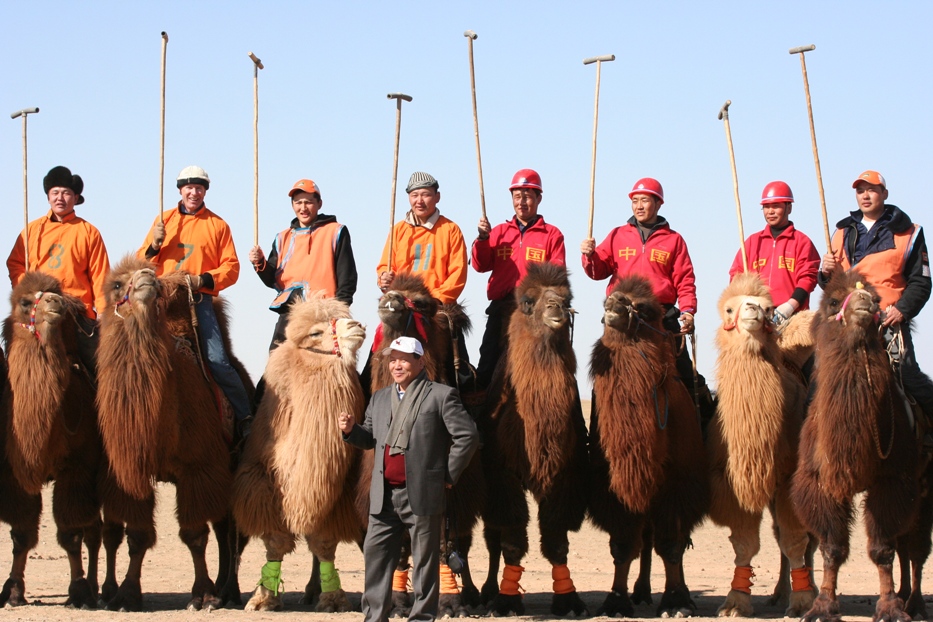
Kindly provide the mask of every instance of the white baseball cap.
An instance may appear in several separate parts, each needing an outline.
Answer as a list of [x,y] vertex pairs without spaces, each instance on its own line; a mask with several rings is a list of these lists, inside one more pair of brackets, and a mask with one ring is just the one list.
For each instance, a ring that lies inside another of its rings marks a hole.
[[404,353],[414,354],[418,356],[424,356],[424,351],[422,345],[417,339],[410,337],[399,337],[391,342],[389,346],[382,351],[383,356],[388,356],[391,350],[393,350]]

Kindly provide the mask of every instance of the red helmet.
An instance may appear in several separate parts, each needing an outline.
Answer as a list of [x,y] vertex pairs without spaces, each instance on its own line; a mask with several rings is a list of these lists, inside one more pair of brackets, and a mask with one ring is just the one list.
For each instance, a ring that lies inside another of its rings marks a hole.
[[537,172],[531,169],[521,169],[514,174],[509,189],[510,191],[524,188],[533,189],[543,193],[542,183],[540,176]]
[[632,190],[629,194],[630,199],[637,194],[649,194],[659,198],[659,205],[664,204],[664,198],[663,189],[660,183],[656,180],[652,178],[642,178],[635,183]]
[[762,192],[761,205],[776,203],[781,203],[788,202],[793,203],[794,199],[792,191],[788,184],[782,181],[772,181],[765,186]]

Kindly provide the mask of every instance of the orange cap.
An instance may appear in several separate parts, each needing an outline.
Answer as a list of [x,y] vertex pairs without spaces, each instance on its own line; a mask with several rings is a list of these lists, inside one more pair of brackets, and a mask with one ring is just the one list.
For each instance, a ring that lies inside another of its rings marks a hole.
[[858,184],[860,182],[864,181],[870,184],[879,185],[886,189],[886,182],[883,176],[879,172],[871,170],[866,170],[853,182],[852,187],[855,188]]
[[293,188],[289,191],[288,196],[292,197],[299,192],[316,193],[320,196],[321,194],[318,185],[313,181],[309,179],[302,179],[294,184]]

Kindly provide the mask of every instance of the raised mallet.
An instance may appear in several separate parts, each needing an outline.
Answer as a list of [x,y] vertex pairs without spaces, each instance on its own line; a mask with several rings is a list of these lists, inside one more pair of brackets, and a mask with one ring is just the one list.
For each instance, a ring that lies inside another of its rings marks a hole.
[[250,51],[247,56],[252,60],[254,69],[253,82],[254,120],[253,124],[254,142],[254,231],[254,247],[259,245],[258,187],[259,183],[258,146],[258,70],[265,68],[261,61]]
[[395,99],[397,103],[393,173],[391,192],[390,215],[389,243],[387,261],[387,268],[389,272],[393,271],[392,265],[393,243],[393,232],[395,221],[395,210],[397,178],[400,132],[402,101],[412,102],[412,97],[408,95],[400,93],[391,93],[387,94],[387,99]]
[[718,115],[719,119],[724,121],[725,130],[730,158],[737,217],[740,240],[740,246],[743,264],[743,272],[748,272],[748,264],[745,246],[744,228],[743,223],[738,186],[736,166],[729,118],[728,109],[731,104],[731,100],[727,100],[721,109]]
[[815,44],[797,47],[788,50],[790,54],[799,54],[805,91],[807,108],[809,120],[811,139],[821,204],[825,241],[828,252],[832,252],[830,235],[823,183],[822,180],[820,162],[818,152],[809,86],[805,60],[805,52],[811,51],[815,50]]
[[585,66],[596,62],[596,78],[593,131],[592,154],[591,181],[589,219],[587,232],[587,238],[592,238],[595,203],[595,186],[597,139],[598,117],[601,67],[602,62],[615,61],[615,55],[603,55],[582,60]]
[[28,188],[27,165],[27,116],[30,114],[35,114],[39,112],[39,107],[25,108],[11,114],[12,120],[22,116],[22,136],[23,158],[23,180],[24,202],[24,228],[23,232],[24,242],[25,270],[29,271],[28,232],[28,225],[29,221],[28,208]]
[[167,45],[169,37],[165,31],[161,31],[162,42],[161,53],[161,88],[160,111],[160,164],[159,187],[159,203],[158,212],[161,222],[164,222],[163,212],[164,206],[164,155],[165,133],[165,103],[166,81],[166,61]]
[[484,187],[480,147],[480,142],[478,124],[475,77],[474,68],[473,41],[479,37],[473,30],[467,30],[463,34],[468,40],[470,75],[475,139],[476,145],[479,179],[481,206],[482,218],[486,218]]

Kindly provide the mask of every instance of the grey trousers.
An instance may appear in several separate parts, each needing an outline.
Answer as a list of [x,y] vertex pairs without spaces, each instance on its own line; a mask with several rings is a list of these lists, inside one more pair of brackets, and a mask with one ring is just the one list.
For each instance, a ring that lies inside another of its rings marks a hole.
[[439,562],[442,515],[419,516],[412,513],[407,488],[391,489],[386,487],[382,512],[370,516],[364,544],[365,586],[361,604],[365,622],[387,622],[392,603],[391,599],[393,574],[398,564],[404,528],[410,532],[412,547],[412,565],[413,605],[408,620],[429,621],[434,620],[437,614],[439,597]]

